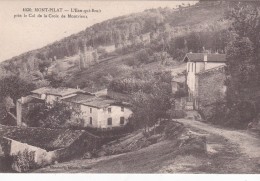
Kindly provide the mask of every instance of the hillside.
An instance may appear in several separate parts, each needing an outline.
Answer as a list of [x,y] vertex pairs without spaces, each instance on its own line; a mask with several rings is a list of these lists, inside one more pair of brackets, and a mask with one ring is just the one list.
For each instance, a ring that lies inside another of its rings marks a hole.
[[[193,173],[219,173],[223,174],[230,173],[259,173],[260,169],[259,150],[259,138],[255,135],[241,131],[218,128],[198,121],[187,119],[181,119],[177,122],[183,123],[188,131],[175,139],[171,140],[163,140],[144,148],[125,153],[120,154],[89,159],[78,159],[67,162],[61,163],[48,167],[37,170],[34,172],[41,173],[61,173],[65,172],[72,173]],[[179,144],[178,141],[187,139],[194,136],[198,138],[206,137],[206,144],[199,138],[196,142],[190,141],[184,142],[184,144]],[[135,139],[136,136],[129,137],[128,140]],[[206,146],[205,151],[202,145]],[[118,143],[124,143],[125,140]],[[179,128],[177,132],[181,132]]]
[[[120,66],[121,61],[120,57],[124,56],[133,53],[142,49],[149,49],[148,51],[155,53],[162,52],[167,52],[173,61],[180,58],[187,51],[199,52],[204,47],[213,51],[223,51],[227,40],[225,38],[226,34],[225,30],[230,22],[224,19],[224,13],[228,8],[227,4],[219,2],[202,2],[193,6],[187,7],[180,7],[179,9],[161,8],[147,10],[143,12],[115,18],[94,25],[76,34],[70,36],[39,49],[28,52],[5,61],[0,64],[0,75],[19,74],[34,82],[35,78],[27,78],[39,73],[40,66],[50,61],[63,62],[69,59],[73,59],[68,75],[67,68],[65,74],[60,77],[71,77],[70,81],[62,80],[66,85],[74,86],[81,84],[77,78],[78,74],[84,76],[92,72],[87,69],[85,73],[77,71],[76,67],[79,60],[78,52],[81,51],[83,46],[91,46],[95,48],[108,47],[112,45],[116,47],[116,51],[111,53],[104,52],[101,48],[99,54],[101,61],[115,57],[119,57],[113,60],[107,61],[107,64],[111,64],[112,69],[107,71],[108,74],[118,73],[114,69],[113,62]],[[146,33],[150,33],[151,43],[144,45],[136,42],[140,37]],[[100,70],[100,74],[104,74],[103,68],[106,63],[101,63],[95,68],[95,75]],[[201,42],[198,47],[197,41]],[[210,41],[208,37],[213,37]],[[186,40],[187,45],[183,45]],[[64,73],[62,69],[59,73]],[[149,54],[150,57],[155,54]]]

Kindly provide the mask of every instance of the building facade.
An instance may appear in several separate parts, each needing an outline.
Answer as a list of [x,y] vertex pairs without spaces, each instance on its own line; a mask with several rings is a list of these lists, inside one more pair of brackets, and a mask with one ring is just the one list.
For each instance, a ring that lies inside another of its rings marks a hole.
[[132,113],[131,109],[129,108],[129,104],[111,99],[98,97],[91,95],[82,94],[78,94],[78,95],[71,97],[63,99],[62,101],[66,102],[75,108],[78,109],[81,114],[79,115],[75,115],[73,119],[72,120],[71,124],[77,125],[83,127],[91,127],[95,128],[106,129],[125,126],[127,124]]
[[[203,105],[200,103],[202,102],[208,102],[209,97],[215,97],[216,92],[221,92],[222,94],[225,89],[224,81],[225,77],[224,68],[226,64],[226,55],[217,53],[213,54],[209,53],[187,53],[183,60],[183,61],[187,63],[186,67],[187,73],[186,77],[186,81],[188,92],[188,101],[193,102],[193,106],[195,109],[199,109],[199,105]],[[211,86],[215,90],[211,92],[211,89],[207,89]],[[223,95],[219,96],[223,98]],[[203,93],[207,92],[207,94]]]

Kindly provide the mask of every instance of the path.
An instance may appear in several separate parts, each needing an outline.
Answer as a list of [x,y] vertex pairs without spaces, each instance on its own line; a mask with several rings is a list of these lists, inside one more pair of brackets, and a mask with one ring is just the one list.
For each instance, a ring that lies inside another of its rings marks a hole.
[[188,126],[203,130],[207,132],[219,135],[238,145],[241,150],[241,152],[245,154],[250,158],[260,158],[260,139],[255,136],[250,134],[245,131],[237,130],[230,130],[222,128],[217,128],[212,125],[197,121],[185,119],[178,119],[177,121],[182,123]]

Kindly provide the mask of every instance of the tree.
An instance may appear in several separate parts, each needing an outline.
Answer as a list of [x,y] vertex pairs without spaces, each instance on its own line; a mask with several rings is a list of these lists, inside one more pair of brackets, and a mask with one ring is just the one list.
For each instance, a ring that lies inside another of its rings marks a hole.
[[187,38],[187,43],[188,51],[193,51],[191,52],[197,53],[201,51],[203,46],[201,40],[200,35],[198,33],[192,32]]
[[26,124],[33,127],[39,127],[54,128],[58,128],[67,127],[66,123],[70,121],[71,120],[73,115],[81,116],[81,112],[77,109],[72,107],[67,104],[57,101],[52,104],[35,104],[29,111],[27,115],[27,120]]
[[135,127],[144,128],[145,132],[149,131],[149,127],[154,126],[157,121],[161,118],[166,118],[167,116],[167,111],[170,109],[171,105],[170,99],[171,95],[171,90],[169,74],[165,73],[161,73],[157,75],[156,74],[156,79],[152,82],[149,83],[153,85],[152,86],[150,92],[146,93],[142,90],[140,90],[137,92],[133,93],[132,100],[132,107],[133,115],[132,119],[134,120],[135,126]]
[[51,64],[52,63],[48,60],[42,60],[41,62],[40,60],[39,66],[38,64],[39,70],[42,74],[43,73],[47,71]]
[[260,40],[260,35],[259,31],[260,27],[260,18],[259,11],[260,13],[259,3],[240,3],[230,12],[229,17],[233,21],[232,26],[230,29],[233,34],[233,39],[228,45],[226,49],[227,66],[226,69],[227,81],[226,79],[227,90],[227,94],[226,98],[227,102],[227,111],[225,119],[227,119],[227,123],[240,128],[245,128],[248,123],[253,120],[257,116],[257,112],[255,104],[254,96],[251,97],[251,92],[254,92],[255,88],[259,90],[260,82],[260,75],[259,71],[260,65],[260,56],[259,52]]
[[231,29],[234,35],[234,39],[228,45],[226,49],[227,55],[227,71],[226,71],[228,78],[227,83],[228,89],[228,93],[236,95],[232,97],[230,101],[235,102],[243,99],[243,93],[246,89],[250,89],[256,87],[260,85],[259,81],[260,77],[259,69],[260,67],[260,56],[259,52],[260,46],[260,31],[259,33],[260,25],[260,18],[259,11],[260,13],[259,3],[246,3],[248,4],[241,3],[234,8],[231,12],[229,16],[233,21]]
[[35,90],[35,86],[34,84],[22,79],[18,76],[10,75],[12,76],[5,77],[0,80],[0,98],[2,99],[5,97],[9,96],[15,101],[21,97],[24,96],[28,95],[34,88]]
[[60,87],[63,83],[63,81],[62,72],[58,73],[59,72],[54,72],[51,74],[46,76],[46,78],[50,83],[51,86],[55,88],[58,87]]

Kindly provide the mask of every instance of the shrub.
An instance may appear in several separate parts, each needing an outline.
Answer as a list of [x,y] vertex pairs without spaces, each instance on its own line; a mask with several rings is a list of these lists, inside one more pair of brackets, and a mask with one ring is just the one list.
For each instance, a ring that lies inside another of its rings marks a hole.
[[248,124],[253,121],[256,116],[256,112],[255,107],[252,103],[245,101],[241,101],[241,102],[235,105],[234,105],[230,108],[224,103],[217,103],[212,109],[212,115],[208,120],[213,123],[216,124],[223,125],[240,129],[244,129],[247,128]]
[[183,118],[187,116],[186,112],[182,110],[174,110],[172,111],[171,112],[171,118],[174,119],[178,119]]
[[175,139],[182,134],[185,128],[183,124],[182,123],[174,122],[169,122],[165,128],[165,135],[166,139]]
[[26,172],[30,170],[38,168],[37,164],[35,163],[34,158],[35,153],[31,151],[30,151],[27,149],[25,149],[25,150],[21,152],[22,151],[17,152],[19,153],[13,157],[14,160],[13,167],[16,166],[19,171],[20,169],[20,172]]
[[184,97],[188,96],[188,94],[187,90],[183,89],[179,89],[179,90],[175,92],[174,97],[177,98]]

